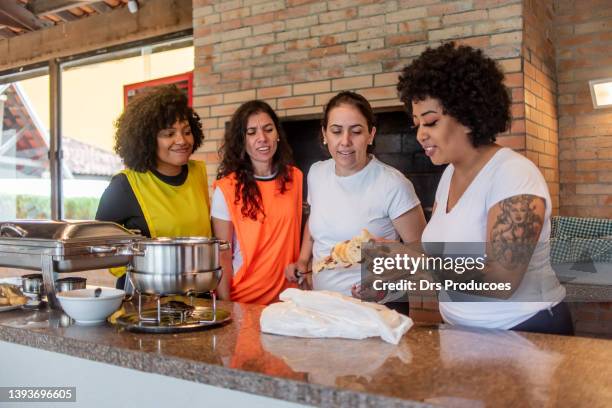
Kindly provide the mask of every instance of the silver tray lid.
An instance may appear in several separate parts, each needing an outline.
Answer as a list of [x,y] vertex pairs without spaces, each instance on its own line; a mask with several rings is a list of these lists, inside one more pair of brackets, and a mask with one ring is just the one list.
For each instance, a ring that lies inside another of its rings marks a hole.
[[64,220],[60,221],[44,220],[17,220],[13,221],[0,222],[0,244],[5,243],[13,244],[26,241],[49,241],[66,243],[70,243],[98,241],[132,240],[144,237],[128,230],[118,224],[112,222],[88,220],[84,221],[76,221]]

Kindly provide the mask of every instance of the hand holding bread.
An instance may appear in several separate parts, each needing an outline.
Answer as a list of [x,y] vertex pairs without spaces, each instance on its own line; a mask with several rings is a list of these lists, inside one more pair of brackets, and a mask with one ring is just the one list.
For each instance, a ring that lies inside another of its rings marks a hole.
[[362,261],[361,252],[361,245],[375,238],[367,229],[363,229],[361,234],[349,240],[337,243],[333,248],[330,255],[319,261],[313,266],[313,272],[317,273],[324,269],[334,269],[340,267],[347,268]]

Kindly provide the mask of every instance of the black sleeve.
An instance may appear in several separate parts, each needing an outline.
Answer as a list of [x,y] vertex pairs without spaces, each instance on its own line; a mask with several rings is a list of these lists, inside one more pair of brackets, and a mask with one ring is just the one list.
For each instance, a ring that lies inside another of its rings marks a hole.
[[110,221],[115,222],[129,229],[136,229],[140,230],[142,235],[150,237],[150,232],[141,208],[129,183],[125,174],[116,174],[113,178],[101,197],[95,219],[101,221]]

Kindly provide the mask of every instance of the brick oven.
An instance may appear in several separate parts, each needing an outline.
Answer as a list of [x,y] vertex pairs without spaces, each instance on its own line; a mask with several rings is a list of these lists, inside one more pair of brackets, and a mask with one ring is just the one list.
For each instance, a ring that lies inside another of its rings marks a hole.
[[[445,166],[434,166],[426,156],[423,150],[416,140],[416,136],[407,115],[402,111],[396,112],[380,112],[376,114],[377,126],[377,132],[374,144],[374,154],[379,160],[396,168],[406,175],[412,182],[424,208],[427,218],[429,218],[435,197],[435,188]],[[321,130],[320,119],[300,120],[285,119],[282,123],[286,134],[293,151],[296,165],[306,174],[313,163],[320,160],[327,160],[330,156],[321,143]],[[307,189],[306,182],[304,182],[304,195],[306,198]]]

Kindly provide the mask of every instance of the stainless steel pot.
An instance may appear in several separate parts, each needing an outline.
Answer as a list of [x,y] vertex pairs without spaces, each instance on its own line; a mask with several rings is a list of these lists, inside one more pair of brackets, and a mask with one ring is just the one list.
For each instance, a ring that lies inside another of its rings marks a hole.
[[220,258],[219,251],[231,249],[229,243],[214,238],[196,237],[179,237],[175,238],[157,238],[140,241],[131,246],[130,251],[133,256],[130,271],[130,280],[137,291],[141,293],[164,295],[208,292],[215,290],[221,277]]
[[56,288],[56,292],[64,292],[77,289],[86,289],[86,278],[80,277],[68,277],[66,278],[58,279],[55,283]]
[[42,274],[28,274],[22,276],[22,291],[25,293],[38,295],[39,296],[44,295],[45,290],[44,289],[43,278]]
[[165,296],[170,295],[176,295],[193,294],[210,292],[216,289],[222,275],[222,268],[212,271],[203,271],[192,273],[164,274],[159,274],[141,273],[133,271],[128,272],[129,279],[137,292],[144,294]]

